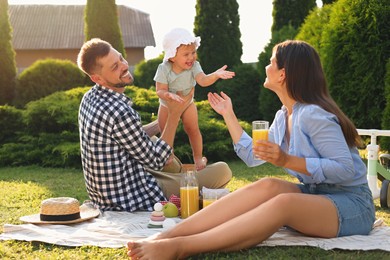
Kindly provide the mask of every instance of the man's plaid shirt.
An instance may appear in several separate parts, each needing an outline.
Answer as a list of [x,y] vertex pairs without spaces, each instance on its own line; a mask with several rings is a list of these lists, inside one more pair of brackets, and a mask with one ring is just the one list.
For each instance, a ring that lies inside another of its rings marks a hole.
[[144,210],[152,211],[155,202],[166,200],[154,177],[144,169],[147,167],[159,171],[164,165],[172,151],[169,145],[160,139],[154,144],[143,130],[139,114],[132,107],[132,102],[130,98],[102,86],[96,85],[85,94],[81,102],[78,119],[79,121],[81,156],[86,186],[90,199],[103,210],[123,210],[127,211]]

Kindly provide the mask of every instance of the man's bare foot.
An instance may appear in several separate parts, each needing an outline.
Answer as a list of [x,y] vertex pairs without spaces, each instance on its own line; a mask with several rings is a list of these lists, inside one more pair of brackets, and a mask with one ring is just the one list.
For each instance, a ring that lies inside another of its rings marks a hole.
[[205,157],[201,157],[203,158],[195,159],[194,158],[196,170],[199,171],[205,168],[207,164],[207,158]]
[[181,258],[180,255],[180,251],[179,251],[181,247],[176,245],[173,239],[164,239],[160,240],[149,240],[129,241],[127,244],[127,254],[131,259],[150,260],[160,259],[163,260],[167,259],[168,260]]

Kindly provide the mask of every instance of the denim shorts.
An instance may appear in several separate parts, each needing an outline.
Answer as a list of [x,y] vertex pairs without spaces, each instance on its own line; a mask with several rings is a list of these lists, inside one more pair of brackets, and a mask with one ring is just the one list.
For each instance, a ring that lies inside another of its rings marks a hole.
[[339,227],[337,237],[355,235],[368,235],[372,228],[375,218],[375,207],[373,201],[372,194],[367,184],[363,184],[355,186],[343,186],[335,184],[296,184],[301,189],[302,193],[309,194],[323,195],[329,198],[335,205],[338,213],[339,223]]

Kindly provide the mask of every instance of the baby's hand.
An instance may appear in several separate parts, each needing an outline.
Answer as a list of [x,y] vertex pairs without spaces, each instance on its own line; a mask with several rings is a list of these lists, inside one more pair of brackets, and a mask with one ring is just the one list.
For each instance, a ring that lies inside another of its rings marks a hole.
[[183,99],[178,95],[173,93],[167,92],[166,94],[166,98],[177,102],[182,103],[183,101]]
[[219,77],[217,78],[226,79],[230,79],[234,77],[235,76],[235,72],[227,71],[226,72],[227,65],[225,65],[219,69],[216,72],[215,70],[215,74]]

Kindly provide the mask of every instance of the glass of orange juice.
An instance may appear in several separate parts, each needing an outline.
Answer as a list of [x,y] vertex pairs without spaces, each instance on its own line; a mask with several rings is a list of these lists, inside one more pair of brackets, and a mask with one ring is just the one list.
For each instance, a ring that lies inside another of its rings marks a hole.
[[209,205],[215,201],[217,200],[217,193],[213,191],[207,191],[203,193],[203,208],[207,207]]
[[[268,137],[269,123],[268,121],[253,121],[252,124],[252,134],[253,146],[255,146],[257,141],[259,140],[263,140],[268,141]],[[255,159],[257,159],[256,156]]]

